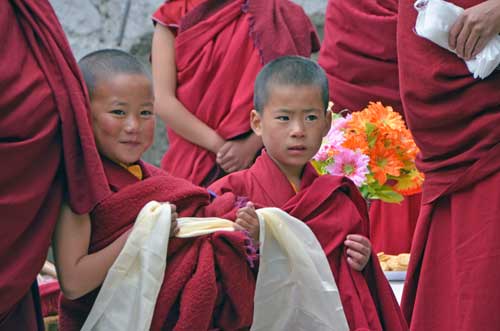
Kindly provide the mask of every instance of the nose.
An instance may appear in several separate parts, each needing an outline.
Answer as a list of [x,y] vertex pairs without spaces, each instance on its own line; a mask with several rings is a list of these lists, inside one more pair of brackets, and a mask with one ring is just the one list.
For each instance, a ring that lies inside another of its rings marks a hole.
[[304,137],[305,133],[305,125],[304,121],[300,120],[296,119],[298,120],[292,121],[291,126],[292,124],[291,131],[291,136],[294,137],[298,138],[300,137]]
[[126,120],[124,129],[126,133],[134,133],[138,132],[140,126],[139,119],[138,119],[134,116],[128,116]]

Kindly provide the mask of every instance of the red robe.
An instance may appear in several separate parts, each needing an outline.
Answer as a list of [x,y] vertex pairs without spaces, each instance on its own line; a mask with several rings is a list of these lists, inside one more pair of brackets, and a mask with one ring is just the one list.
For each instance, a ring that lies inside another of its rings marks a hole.
[[245,196],[259,207],[278,207],[306,223],[316,235],[325,252],[336,281],[347,320],[351,330],[407,330],[406,324],[390,287],[379,265],[377,257],[374,253],[363,273],[355,271],[348,265],[343,243],[347,235],[357,233],[368,237],[368,217],[364,201],[354,184],[345,178],[330,176],[319,176],[310,164],[306,165],[301,182],[300,192],[296,193],[286,177],[268,155],[265,150],[250,169],[231,174],[212,184],[209,189],[223,197],[229,195]]
[[[216,1],[212,0],[200,1],[176,0],[165,2],[152,17],[157,22],[173,29],[176,34],[175,45],[177,76],[177,98],[194,115],[213,129],[224,139],[237,139],[250,133],[249,115],[253,105],[253,83],[262,66],[274,58],[284,55],[298,55],[309,56],[312,51],[319,49],[319,43],[315,30],[301,7],[286,0],[234,0]],[[188,179],[198,185],[207,185],[221,174],[221,169],[215,164],[216,155],[189,142],[168,128],[169,148],[162,161],[162,168],[175,176]]]
[[64,194],[75,212],[84,213],[92,209],[96,203],[110,193],[94,142],[87,111],[88,105],[79,71],[61,27],[55,14],[47,0],[11,0],[0,2],[0,51],[1,57],[0,72],[0,213],[2,230],[0,236],[0,330],[36,330],[33,321],[35,305],[30,289],[45,260],[51,237]]
[[[327,73],[329,79],[330,97],[335,104],[333,109],[337,112],[346,109],[353,111],[363,110],[370,101],[381,101],[385,105],[389,105],[403,115],[399,91],[398,66],[396,44],[397,10],[397,0],[369,1],[365,0],[353,1],[339,1],[329,0],[325,22],[325,35],[318,61]],[[389,254],[397,254],[410,251],[411,242],[419,212],[421,195],[417,194],[408,197],[400,204],[385,203],[375,199],[370,206],[370,230],[373,248],[377,252],[383,251]]]
[[[255,278],[251,268],[253,249],[250,239],[243,232],[220,232],[195,238],[169,240],[168,261],[164,280],[157,299],[151,330],[183,330],[187,331],[200,330],[243,330],[251,325],[253,314],[253,294],[255,290]],[[213,216],[234,217],[234,200],[230,197],[211,200],[207,190],[192,184],[186,180],[173,177],[161,170],[145,163],[140,162],[144,177],[141,181],[120,166],[108,160],[103,160],[110,186],[114,194],[100,203],[91,214],[92,230],[89,252],[95,252],[107,246],[132,226],[139,212],[146,203],[152,200],[173,202],[180,216]],[[84,323],[99,291],[97,289],[76,300],[69,300],[60,296],[59,326],[61,331],[80,330]]]
[[[417,36],[413,31],[417,13],[411,2],[399,1],[398,56],[400,64],[401,94],[408,124],[421,151],[417,158],[417,164],[426,177],[423,190],[423,205],[416,228],[406,286],[403,293],[402,307],[412,330],[500,330],[500,292],[497,287],[500,282],[500,269],[497,264],[500,253],[500,242],[497,237],[500,227],[500,71],[496,71],[485,80],[474,80],[464,62],[456,56],[427,40]],[[464,9],[482,2],[478,0],[451,1]]]

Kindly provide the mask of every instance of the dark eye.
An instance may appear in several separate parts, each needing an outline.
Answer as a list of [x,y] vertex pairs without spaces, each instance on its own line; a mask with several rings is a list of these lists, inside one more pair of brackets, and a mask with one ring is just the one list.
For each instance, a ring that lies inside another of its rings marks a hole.
[[120,116],[125,115],[125,111],[118,109],[114,109],[109,112],[115,115],[119,115]]
[[277,116],[276,119],[280,121],[287,121],[289,120],[289,116],[283,115],[281,116]]
[[141,111],[140,115],[143,117],[148,117],[153,116],[153,112],[149,110],[145,110]]
[[306,117],[306,121],[314,121],[318,119],[318,116],[316,115],[307,115]]

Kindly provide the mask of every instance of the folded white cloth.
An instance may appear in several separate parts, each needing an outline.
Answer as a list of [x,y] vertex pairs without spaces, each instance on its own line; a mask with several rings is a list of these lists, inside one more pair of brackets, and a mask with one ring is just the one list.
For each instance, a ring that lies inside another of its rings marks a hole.
[[[454,53],[456,52],[450,48],[448,42],[449,31],[464,9],[446,1],[440,0],[417,0],[414,5],[418,13],[415,28],[416,33],[420,36],[427,39]],[[500,36],[497,35],[487,44],[483,50],[476,55],[473,59],[465,61],[469,71],[472,73],[474,78],[479,78],[483,79],[487,77],[497,68],[500,63]]]
[[314,234],[305,223],[276,208],[265,208],[257,210],[260,224],[260,259],[254,301],[254,316],[251,331],[326,331],[349,330],[337,287],[326,257],[322,248]]

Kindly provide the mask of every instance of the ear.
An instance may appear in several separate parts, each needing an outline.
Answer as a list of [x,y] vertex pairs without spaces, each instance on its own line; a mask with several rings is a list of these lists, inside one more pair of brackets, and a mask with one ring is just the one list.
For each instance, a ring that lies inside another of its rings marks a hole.
[[327,110],[325,114],[325,127],[323,131],[323,137],[325,137],[328,133],[331,127],[332,119],[332,115],[331,110]]
[[262,123],[261,114],[254,109],[253,108],[250,114],[250,121],[251,127],[253,131],[257,136],[261,136],[262,132]]

